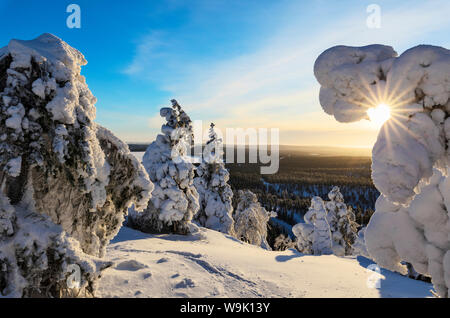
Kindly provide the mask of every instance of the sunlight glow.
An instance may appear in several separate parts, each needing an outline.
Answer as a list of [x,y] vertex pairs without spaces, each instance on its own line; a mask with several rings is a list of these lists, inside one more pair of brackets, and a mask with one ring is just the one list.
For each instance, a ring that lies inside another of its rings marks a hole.
[[387,104],[383,103],[382,103],[377,106],[372,108],[369,108],[367,111],[370,121],[374,123],[375,125],[380,126],[384,124],[384,122],[388,120],[391,116],[390,108]]

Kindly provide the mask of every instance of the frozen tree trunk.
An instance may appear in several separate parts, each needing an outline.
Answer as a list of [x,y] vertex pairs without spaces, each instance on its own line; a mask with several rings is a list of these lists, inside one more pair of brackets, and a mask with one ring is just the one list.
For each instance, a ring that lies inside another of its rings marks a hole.
[[150,203],[143,213],[136,213],[132,209],[128,219],[129,226],[148,233],[171,233],[186,234],[194,232],[197,228],[191,221],[199,209],[198,194],[193,184],[195,168],[192,162],[192,158],[188,156],[193,140],[191,120],[176,101],[172,99],[172,108],[162,108],[159,114],[166,119],[167,123],[162,126],[162,134],[159,134],[154,142],[150,144],[143,158],[143,164],[155,186]]
[[114,237],[118,231],[129,206],[134,203],[139,210],[145,207],[153,187],[144,169],[130,153],[127,146],[105,129],[95,124],[95,100],[79,71],[86,62],[82,54],[53,35],[45,34],[32,41],[12,40],[7,47],[0,49],[0,218],[0,295],[10,297],[51,297],[92,295],[101,270],[111,265],[100,260],[110,239]]
[[270,251],[271,249],[267,241],[267,227],[269,219],[277,215],[273,212],[268,212],[261,206],[255,194],[248,190],[239,190],[237,198],[238,203],[233,215],[235,223],[234,228],[236,237],[241,240],[250,244],[259,246]]
[[231,187],[228,183],[229,177],[229,173],[222,160],[223,150],[222,140],[218,138],[214,130],[214,124],[211,124],[210,133],[210,138],[205,146],[203,153],[203,159],[196,171],[196,177],[193,181],[199,195],[199,210],[195,216],[195,219],[199,225],[234,236],[234,222],[232,216],[233,210],[232,203],[233,193]]
[[450,151],[448,146],[450,133],[450,51],[441,47],[422,45],[409,49],[399,56],[390,46],[372,45],[364,47],[351,47],[339,46],[328,49],[319,56],[314,67],[315,76],[321,85],[320,102],[325,112],[342,122],[349,122],[367,118],[367,109],[383,102],[391,106],[391,118],[382,127],[372,152],[372,178],[381,195],[376,204],[376,210],[365,231],[365,239],[368,251],[374,260],[381,266],[407,274],[407,269],[401,261],[411,263],[416,271],[431,278],[438,295],[448,298],[450,286],[450,196],[449,165]]

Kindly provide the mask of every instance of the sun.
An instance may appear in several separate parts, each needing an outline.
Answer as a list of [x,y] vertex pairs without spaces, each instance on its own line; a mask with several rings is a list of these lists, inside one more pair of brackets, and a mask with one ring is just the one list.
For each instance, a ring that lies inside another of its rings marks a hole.
[[377,106],[372,108],[367,109],[367,113],[371,122],[378,126],[382,126],[386,120],[387,121],[391,116],[390,108],[386,103],[382,103]]

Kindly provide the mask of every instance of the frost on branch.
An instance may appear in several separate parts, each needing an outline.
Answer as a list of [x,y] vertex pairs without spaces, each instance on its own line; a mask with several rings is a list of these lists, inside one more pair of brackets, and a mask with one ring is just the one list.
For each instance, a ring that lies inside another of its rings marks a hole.
[[158,135],[155,141],[148,146],[143,158],[143,164],[155,186],[152,194],[152,198],[146,210],[142,213],[136,213],[132,210],[129,217],[129,226],[148,233],[163,232],[186,234],[195,230],[195,226],[190,222],[199,209],[198,194],[193,184],[194,174],[194,167],[189,156],[193,134],[191,120],[176,101],[172,99],[172,108],[161,108],[160,113],[168,122],[162,126],[162,134]]
[[233,215],[235,223],[234,228],[236,237],[247,243],[259,246],[265,249],[271,250],[271,249],[267,241],[267,227],[269,219],[277,215],[273,212],[269,212],[264,209],[258,201],[257,196],[252,192],[248,190],[239,190],[237,198],[237,206]]
[[382,266],[402,272],[406,271],[400,260],[411,263],[417,272],[431,277],[438,295],[449,296],[450,280],[450,229],[447,185],[448,181],[450,124],[450,51],[441,47],[422,45],[409,49],[398,57],[393,48],[377,45],[359,48],[338,46],[321,53],[315,64],[315,75],[321,85],[320,102],[326,112],[342,122],[359,120],[366,117],[367,108],[376,106],[377,102],[391,105],[391,118],[382,127],[372,153],[372,177],[375,185],[382,195],[377,202],[377,209],[365,231],[367,248],[371,256]]
[[327,220],[327,214],[324,201],[319,197],[316,196],[311,199],[311,205],[307,213],[305,214],[304,219],[305,223],[298,223],[291,229],[297,238],[297,246],[300,252],[307,254],[312,254],[316,255],[329,254],[333,253],[332,249],[333,245],[329,222]]
[[214,124],[211,124],[209,135],[210,138],[206,144],[203,153],[203,160],[196,170],[196,176],[194,180],[194,184],[199,194],[199,210],[194,219],[202,226],[227,234],[234,235],[234,224],[232,216],[233,210],[232,204],[233,192],[228,182],[229,178],[229,174],[222,159],[223,150],[222,139],[219,138],[214,130]]
[[105,267],[94,257],[101,257],[109,241],[118,232],[129,205],[134,204],[142,209],[148,200],[152,186],[144,169],[129,152],[128,147],[113,136],[110,132],[94,123],[96,98],[89,91],[84,78],[80,74],[81,66],[87,64],[82,54],[53,35],[45,34],[34,40],[28,41],[12,40],[7,47],[0,50],[0,182],[1,186],[0,229],[0,293],[4,296],[67,296],[66,276],[68,265],[79,265],[84,282],[81,287],[80,294],[93,293],[99,270]]
[[355,221],[355,215],[352,210],[351,206],[347,206],[344,202],[344,198],[340,191],[339,187],[334,186],[328,195],[330,201],[326,201],[325,204],[327,215],[327,220],[329,224],[333,243],[332,249],[334,254],[338,256],[351,255],[352,253],[352,246],[356,238],[358,225]]

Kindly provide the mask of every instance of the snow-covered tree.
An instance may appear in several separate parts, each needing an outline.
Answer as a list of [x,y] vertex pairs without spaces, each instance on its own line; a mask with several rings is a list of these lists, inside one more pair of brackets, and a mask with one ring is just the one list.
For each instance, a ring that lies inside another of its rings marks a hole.
[[312,250],[313,242],[313,235],[314,227],[312,224],[306,223],[298,223],[292,227],[292,231],[296,238],[295,242],[298,250],[302,253],[305,254],[313,254],[313,248]]
[[342,122],[356,121],[367,117],[367,109],[381,103],[391,105],[391,117],[382,127],[372,152],[372,180],[381,194],[376,205],[376,211],[365,230],[365,239],[368,251],[378,264],[392,270],[406,273],[407,269],[400,261],[411,263],[417,272],[431,277],[437,293],[443,297],[449,297],[450,279],[450,196],[449,165],[450,151],[448,146],[450,137],[450,51],[441,47],[422,45],[409,49],[399,56],[390,46],[372,45],[364,47],[352,47],[338,46],[327,50],[318,57],[314,68],[315,76],[321,85],[320,102],[325,112]]
[[344,202],[344,198],[338,186],[334,186],[328,195],[330,201],[326,201],[325,205],[327,214],[327,220],[330,226],[330,230],[332,234],[333,246],[333,253],[338,256],[351,255],[352,253],[352,246],[356,238],[358,225],[355,221],[355,216],[352,210],[351,206],[347,206]]
[[259,202],[256,195],[252,192],[248,190],[239,190],[237,197],[237,206],[233,215],[235,223],[234,226],[235,234],[237,238],[247,243],[259,246],[265,249],[271,250],[271,249],[267,241],[267,228],[269,219],[276,216],[276,213],[267,211]]
[[364,226],[358,231],[357,236],[353,244],[353,255],[358,256],[358,255],[363,256],[370,259],[371,257],[368,252],[367,249],[365,241],[365,233],[366,227]]
[[228,234],[234,235],[234,222],[232,217],[233,209],[232,205],[233,191],[228,183],[229,177],[229,173],[224,164],[222,159],[223,151],[222,139],[218,137],[214,129],[214,124],[210,124],[209,139],[204,148],[203,155],[203,160],[196,170],[196,176],[194,180],[194,184],[199,194],[199,210],[194,219],[202,226]]
[[333,246],[332,237],[329,224],[327,220],[327,214],[324,201],[319,197],[316,196],[311,199],[311,205],[308,211],[304,216],[305,223],[300,223],[295,225],[292,230],[297,239],[297,246],[300,252],[307,254],[312,254],[316,255],[329,254],[333,254],[332,247]]
[[80,71],[86,61],[81,53],[51,34],[44,34],[32,41],[11,40],[8,46],[0,49],[0,296],[15,297],[52,297],[86,295],[93,294],[101,271],[111,265],[96,258],[103,256],[107,243],[117,234],[129,206],[133,203],[139,210],[145,207],[153,187],[144,169],[129,151],[127,146],[105,129],[94,123],[96,99],[91,93]]
[[295,244],[296,245],[289,236],[285,236],[284,234],[280,234],[280,235],[276,237],[274,243],[274,248],[272,248],[276,251],[284,251],[288,249],[295,248]]
[[193,184],[195,168],[189,155],[192,143],[193,130],[191,120],[176,101],[172,99],[172,108],[164,108],[160,109],[160,115],[166,119],[167,123],[162,126],[162,134],[158,135],[155,141],[148,146],[143,158],[143,164],[155,186],[150,203],[144,213],[135,213],[132,209],[128,219],[128,225],[144,232],[164,232],[186,234],[194,231],[195,226],[191,221],[199,209],[198,194]]

